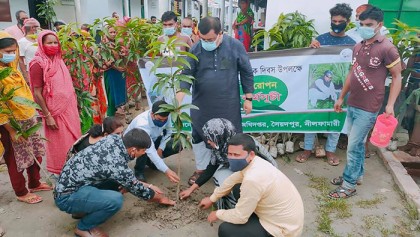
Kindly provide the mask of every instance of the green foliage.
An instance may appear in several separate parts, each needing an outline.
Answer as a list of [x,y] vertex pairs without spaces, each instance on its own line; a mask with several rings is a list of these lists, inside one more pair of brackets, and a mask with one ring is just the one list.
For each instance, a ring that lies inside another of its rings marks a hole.
[[[32,101],[22,97],[14,96],[15,91],[21,87],[15,88],[6,92],[2,82],[0,83],[0,114],[8,115],[10,124],[17,133],[17,137],[21,136],[27,138],[36,132],[41,128],[42,124],[38,123],[28,129],[24,129],[14,116],[13,111],[10,107],[9,102],[12,101],[19,104],[38,109],[40,109],[39,105]],[[0,68],[0,81],[8,77],[12,73],[12,69],[8,67],[4,68]]]
[[[136,67],[137,61],[142,57],[147,50],[150,43],[155,41],[161,33],[161,24],[149,24],[146,20],[138,18],[133,18],[129,21],[125,23],[118,22],[113,18],[105,18],[101,19],[96,19],[92,25],[89,25],[90,31],[89,33],[80,30],[75,23],[69,24],[63,27],[58,34],[63,51],[63,59],[68,67],[73,80],[73,84],[76,92],[82,125],[85,129],[89,127],[92,116],[95,111],[91,108],[91,104],[96,99],[89,93],[89,89],[94,81],[100,77],[102,68],[106,67],[105,62],[114,62],[113,66],[125,69],[136,68],[136,70],[127,70],[126,76],[130,75],[136,79],[136,83],[129,88],[130,93],[129,96],[138,95],[143,87],[139,72]],[[97,37],[102,38],[108,35],[108,31],[104,30],[106,26],[113,27],[117,33],[115,40],[115,47],[102,43],[97,44],[95,40]]]
[[351,29],[356,27],[356,24],[354,22],[350,22],[349,25],[348,23],[345,29],[345,31],[347,31]]
[[92,118],[95,111],[93,110],[91,105],[96,99],[88,92],[93,82],[93,65],[97,65],[96,54],[98,47],[92,37],[88,34],[78,29],[76,23],[72,23],[62,27],[62,28],[58,34],[63,53],[62,57],[68,68],[73,81],[73,85],[76,93],[81,123],[82,131],[85,134],[92,124]]
[[51,24],[53,23],[56,18],[56,14],[53,7],[57,4],[57,0],[46,0],[44,3],[36,5],[37,9],[38,16],[45,19],[48,23],[48,24],[51,29]]
[[277,23],[268,31],[261,31],[256,34],[253,38],[253,43],[252,43],[255,47],[263,41],[265,37],[269,37],[270,41],[268,50],[279,50],[284,49],[297,48],[308,47],[312,40],[312,39],[317,33],[313,24],[314,20],[306,20],[306,16],[296,11],[297,12],[285,14],[280,14]]
[[[192,122],[188,113],[184,112],[184,110],[191,109],[197,109],[199,108],[191,104],[179,104],[175,96],[177,92],[181,91],[190,96],[190,91],[181,89],[180,86],[181,82],[186,82],[191,83],[194,79],[192,76],[182,75],[181,72],[184,68],[190,68],[190,64],[185,58],[185,56],[198,60],[196,56],[190,53],[178,50],[180,46],[189,46],[184,43],[176,42],[176,37],[172,37],[163,42],[157,41],[150,44],[150,50],[146,51],[146,55],[151,55],[155,64],[151,70],[152,73],[155,73],[158,81],[153,87],[153,89],[157,89],[160,93],[173,95],[172,102],[166,105],[161,105],[158,112],[170,112],[171,119],[173,124],[173,128],[174,138],[173,147],[179,145],[183,148],[191,149],[192,147],[189,137],[190,136],[188,132],[183,131],[184,126],[182,122]],[[168,65],[171,69],[171,73],[157,73],[157,69],[163,65]],[[168,52],[157,58],[155,57],[162,52]]]
[[[412,27],[403,22],[396,19],[392,24],[396,27],[389,30],[392,32],[390,35],[392,37],[393,43],[397,48],[400,55],[401,60],[404,61],[416,54],[420,52],[419,44],[420,40],[417,35],[420,35],[420,28],[416,27]],[[413,68],[407,68],[402,71],[403,81],[404,86],[407,79]]]

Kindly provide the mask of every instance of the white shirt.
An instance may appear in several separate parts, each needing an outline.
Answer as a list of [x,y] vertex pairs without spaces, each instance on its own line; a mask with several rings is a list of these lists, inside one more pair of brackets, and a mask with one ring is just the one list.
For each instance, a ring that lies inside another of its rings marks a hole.
[[159,146],[160,149],[164,150],[167,142],[171,135],[169,126],[168,125],[170,120],[168,117],[168,122],[162,127],[155,126],[152,120],[151,114],[151,110],[147,110],[137,116],[129,125],[125,131],[124,135],[129,131],[135,128],[138,128],[144,130],[150,136],[152,144],[151,147],[146,150],[146,153],[151,160],[159,171],[165,172],[169,169],[162,159],[158,154],[156,149],[154,143],[158,137],[162,135],[164,129],[168,130],[167,131],[166,135],[163,137]]
[[[346,32],[346,35],[350,37],[357,43],[361,42],[363,40],[360,35],[357,27],[354,27]],[[389,35],[389,30],[384,26],[382,26],[380,30],[380,34],[386,36],[388,33]],[[392,42],[392,38],[388,38],[391,40]]]
[[38,42],[33,42],[29,41],[26,37],[24,37],[19,40],[18,41],[20,56],[25,58],[25,64],[28,71],[29,71],[29,64],[35,56],[35,54],[38,48],[37,43]]

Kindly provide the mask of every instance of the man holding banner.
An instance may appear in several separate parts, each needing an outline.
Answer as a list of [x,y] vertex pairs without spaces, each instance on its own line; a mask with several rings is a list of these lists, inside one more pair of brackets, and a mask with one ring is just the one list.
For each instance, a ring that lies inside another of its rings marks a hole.
[[[198,62],[190,58],[187,59],[192,68],[183,70],[183,74],[192,75],[195,79],[192,84],[186,83],[181,83],[181,88],[186,89],[193,87],[192,92],[192,103],[200,108],[197,110],[191,110],[192,126],[193,148],[195,156],[197,169],[189,180],[189,184],[192,185],[209,163],[211,154],[210,149],[206,149],[206,145],[203,140],[204,136],[202,130],[203,125],[212,118],[224,118],[232,122],[238,133],[242,133],[241,106],[241,101],[239,91],[240,83],[246,98],[243,107],[246,114],[250,113],[252,109],[252,94],[254,90],[254,81],[253,71],[247,54],[243,45],[237,40],[227,35],[224,35],[221,29],[221,24],[219,19],[215,17],[206,17],[201,20],[198,26],[200,33],[200,42],[194,45],[190,51],[198,58]],[[180,92],[176,95],[180,104],[183,100],[185,93]],[[240,80],[239,82],[238,73],[240,74]]]
[[[331,19],[331,27],[332,31],[320,35],[311,43],[310,47],[314,48],[318,48],[322,46],[339,45],[354,45],[356,42],[348,36],[346,34],[344,30],[349,23],[352,12],[352,10],[348,4],[342,3],[344,4],[336,4],[336,6],[330,9]],[[309,97],[311,105],[315,108],[318,100],[323,100],[331,97],[335,102],[336,98],[335,89],[332,79],[333,75],[331,71],[325,71],[323,79],[315,81],[314,88],[309,89]],[[335,154],[336,149],[340,134],[338,133],[329,133],[325,147],[328,165],[336,166],[340,163],[339,159]],[[304,152],[298,155],[295,160],[298,162],[302,163],[307,161],[311,155],[312,150],[315,142],[316,133],[305,133],[304,140]]]
[[383,25],[383,11],[376,7],[370,7],[359,16],[361,26],[358,31],[363,40],[354,47],[353,56],[352,67],[347,77],[341,94],[334,107],[336,112],[342,112],[341,108],[345,96],[349,92],[347,113],[348,133],[347,163],[342,176],[332,179],[330,183],[340,186],[329,193],[329,197],[337,199],[347,198],[356,194],[356,184],[360,182],[364,175],[365,141],[370,130],[373,126],[384,99],[385,91],[385,81],[389,71],[392,77],[392,83],[390,87],[390,92],[385,111],[388,116],[394,116],[394,104],[401,90],[401,60],[397,48],[384,36],[380,35],[380,30]]

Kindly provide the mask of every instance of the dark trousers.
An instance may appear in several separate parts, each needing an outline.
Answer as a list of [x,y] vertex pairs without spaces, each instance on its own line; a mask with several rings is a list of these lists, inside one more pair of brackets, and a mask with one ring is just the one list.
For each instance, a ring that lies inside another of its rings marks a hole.
[[260,223],[259,219],[255,213],[249,217],[248,221],[244,224],[232,224],[227,222],[223,222],[219,227],[218,232],[218,236],[221,237],[242,237],[246,236],[247,237],[269,237],[271,236],[263,227]]
[[[144,171],[146,164],[152,169],[156,169],[156,167],[150,159],[147,154],[145,154],[140,157],[136,159],[136,163],[134,169],[135,173],[138,174],[144,174]],[[171,139],[166,143],[166,147],[163,151],[163,157],[161,158],[165,158],[178,153],[180,152],[179,145],[173,149],[172,147],[173,141],[173,139]],[[161,142],[162,137],[158,137],[154,143],[155,148],[158,149],[159,146]]]
[[[14,151],[8,131],[3,127],[5,126],[0,126],[1,141],[4,147],[5,151],[4,156],[5,162],[7,166],[10,180],[16,196],[20,197],[25,195],[29,192],[26,186],[26,181],[23,172],[18,172],[17,164],[15,160]],[[28,188],[37,188],[40,184],[40,168],[35,161],[35,163],[26,169],[28,178]],[[42,159],[41,157],[37,157],[37,160],[41,163]]]

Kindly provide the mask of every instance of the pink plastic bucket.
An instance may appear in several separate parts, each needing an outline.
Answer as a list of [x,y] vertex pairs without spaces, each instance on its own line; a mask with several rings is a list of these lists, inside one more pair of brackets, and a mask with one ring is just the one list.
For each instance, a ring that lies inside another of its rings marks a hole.
[[370,142],[374,145],[378,147],[387,147],[398,124],[398,120],[394,117],[392,116],[386,117],[386,114],[382,114],[377,117],[377,118],[372,134],[370,138]]

